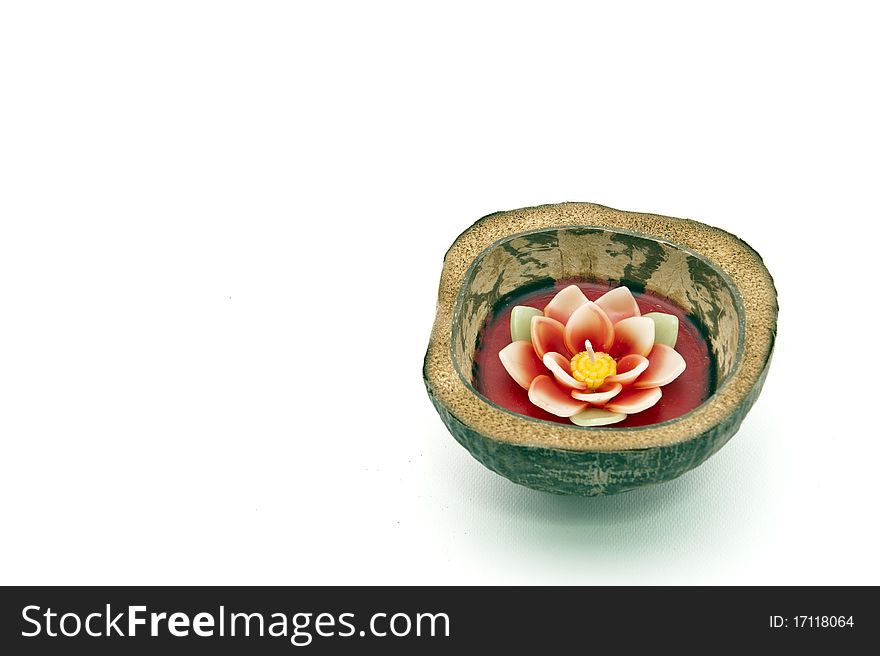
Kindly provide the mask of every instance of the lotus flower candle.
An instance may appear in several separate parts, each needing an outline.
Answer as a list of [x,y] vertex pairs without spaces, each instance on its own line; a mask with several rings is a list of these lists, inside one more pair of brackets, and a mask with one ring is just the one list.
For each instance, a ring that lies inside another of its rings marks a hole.
[[558,292],[542,311],[528,306],[513,307],[510,326],[512,342],[498,353],[503,366],[514,380],[528,392],[529,401],[553,415],[568,418],[578,426],[599,426],[617,423],[656,404],[662,396],[661,387],[675,380],[686,368],[685,360],[675,349],[678,333],[678,318],[670,314],[655,312],[642,316],[635,298],[626,286],[617,287],[591,302],[577,285],[571,285]]

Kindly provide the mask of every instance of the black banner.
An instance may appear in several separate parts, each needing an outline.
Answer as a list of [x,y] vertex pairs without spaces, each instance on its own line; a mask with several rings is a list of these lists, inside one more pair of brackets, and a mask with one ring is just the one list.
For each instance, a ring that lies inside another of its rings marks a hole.
[[[705,650],[717,645],[822,646],[839,650],[878,637],[876,588],[810,588],[480,587],[14,587],[2,589],[0,653],[17,654],[87,653],[92,654],[149,653],[299,653],[448,653],[453,649],[486,645],[518,653],[562,647],[588,651],[611,644],[628,654],[634,649]],[[712,635],[713,644],[701,642]]]

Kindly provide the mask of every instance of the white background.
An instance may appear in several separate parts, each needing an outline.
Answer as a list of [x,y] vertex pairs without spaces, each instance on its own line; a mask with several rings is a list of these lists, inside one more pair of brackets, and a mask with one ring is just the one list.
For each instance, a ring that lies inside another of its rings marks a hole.
[[[880,583],[878,551],[877,308],[878,171],[877,20],[859,3],[738,3],[722,10],[709,3],[488,3],[20,2],[0,9],[0,487],[2,583],[230,584],[443,583]],[[701,468],[660,487],[602,499],[559,498],[518,487],[484,469],[450,437],[430,404],[420,378],[444,251],[457,235],[483,214],[568,199],[697,219],[735,232],[762,253],[777,282],[781,309],[776,355],[763,394],[732,442]]]

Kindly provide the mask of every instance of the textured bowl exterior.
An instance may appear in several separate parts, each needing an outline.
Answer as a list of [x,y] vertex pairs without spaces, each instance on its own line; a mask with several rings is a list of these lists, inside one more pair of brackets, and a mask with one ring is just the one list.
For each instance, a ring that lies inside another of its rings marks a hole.
[[[692,220],[626,212],[587,203],[566,203],[499,213],[485,217],[466,230],[447,252],[438,298],[437,315],[425,360],[423,373],[428,395],[450,433],[484,466],[516,483],[549,493],[591,496],[617,493],[674,479],[705,461],[734,435],[762,389],[772,355],[778,311],[775,286],[760,257],[752,248],[731,234]],[[462,331],[461,297],[468,270],[496,240],[520,234],[526,229],[551,231],[564,225],[627,232],[682,248],[710,262],[736,282],[736,294],[745,300],[740,319],[745,347],[738,350],[730,378],[700,408],[682,417],[656,426],[615,430],[575,427],[534,420],[493,405],[475,391],[462,372],[453,353],[452,333]]]
[[764,374],[749,396],[746,404],[728,416],[726,420],[712,427],[693,439],[667,446],[613,451],[578,451],[518,445],[496,441],[476,431],[457,419],[429,392],[432,402],[447,428],[457,441],[469,451],[473,457],[489,469],[516,483],[536,490],[565,495],[598,496],[624,492],[643,486],[671,480],[698,466],[715,453],[737,432],[743,419],[760,393],[767,371],[765,367]]

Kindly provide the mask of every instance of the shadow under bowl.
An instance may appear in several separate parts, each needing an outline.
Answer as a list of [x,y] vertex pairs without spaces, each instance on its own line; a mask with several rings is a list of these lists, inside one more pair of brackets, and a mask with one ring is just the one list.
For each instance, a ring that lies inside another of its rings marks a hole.
[[[774,346],[778,308],[774,283],[759,255],[737,236],[695,221],[622,211],[587,203],[565,203],[496,213],[479,220],[456,239],[444,258],[435,320],[424,364],[424,380],[432,402],[452,435],[483,465],[518,484],[548,492],[591,496],[615,493],[670,480],[701,464],[731,439],[758,395],[765,379]],[[630,428],[589,428],[550,422],[514,413],[489,401],[474,389],[473,366],[481,325],[499,304],[518,292],[571,279],[601,281],[667,297],[685,311],[705,332],[712,361],[715,391],[704,403],[688,413],[662,423]]]

